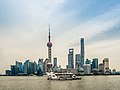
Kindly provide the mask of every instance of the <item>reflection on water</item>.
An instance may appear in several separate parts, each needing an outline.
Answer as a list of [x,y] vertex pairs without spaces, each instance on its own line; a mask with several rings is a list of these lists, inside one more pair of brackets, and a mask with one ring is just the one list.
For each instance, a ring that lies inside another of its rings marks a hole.
[[31,76],[26,77],[22,76],[24,77],[0,77],[0,90],[120,90],[120,76],[85,76],[81,78],[83,79],[79,80],[75,80],[63,81],[55,81],[51,80],[53,81],[46,80],[46,76],[41,77],[37,77]]

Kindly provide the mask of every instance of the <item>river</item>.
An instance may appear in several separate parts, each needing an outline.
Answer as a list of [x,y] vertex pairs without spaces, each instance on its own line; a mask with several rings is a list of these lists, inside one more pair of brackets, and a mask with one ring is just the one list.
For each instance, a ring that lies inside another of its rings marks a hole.
[[57,80],[57,81],[52,80],[50,81],[46,79],[48,77],[44,76],[40,77],[34,76],[15,76],[17,77],[13,76],[14,77],[8,76],[1,76],[0,79],[0,90],[120,90],[120,76],[82,76],[82,79],[80,80],[71,80],[61,81]]

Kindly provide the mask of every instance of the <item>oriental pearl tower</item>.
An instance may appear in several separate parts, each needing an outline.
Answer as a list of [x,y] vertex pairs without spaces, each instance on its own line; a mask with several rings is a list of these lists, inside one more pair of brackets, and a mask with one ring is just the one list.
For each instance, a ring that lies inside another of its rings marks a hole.
[[52,59],[51,54],[51,50],[52,46],[50,33],[50,24],[49,26],[49,34],[48,38],[49,40],[47,44],[48,50],[48,61],[47,68],[48,66],[47,70],[49,73],[52,69],[52,66],[51,57]]

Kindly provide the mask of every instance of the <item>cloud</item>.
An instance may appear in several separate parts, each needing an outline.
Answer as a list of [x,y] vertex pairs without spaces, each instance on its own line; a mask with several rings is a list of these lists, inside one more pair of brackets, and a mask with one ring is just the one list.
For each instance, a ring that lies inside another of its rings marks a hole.
[[[74,28],[68,32],[63,35],[62,37],[65,38],[64,40],[71,42],[71,43],[76,41],[76,40],[80,40],[78,38],[84,37],[85,38],[89,40],[90,38],[96,36],[98,34],[102,33],[106,31],[109,32],[108,30],[109,30],[117,25],[118,25],[119,21],[120,23],[120,18],[119,13],[120,15],[120,9],[119,11],[118,7],[117,7],[113,9],[112,10],[97,16],[88,21],[78,25],[78,26]],[[77,43],[79,42],[75,42]],[[67,36],[69,37],[66,37]]]
[[58,8],[59,8],[61,4],[65,2],[67,0],[52,0],[48,1],[40,0],[41,1],[37,0],[34,1],[30,0],[10,0],[12,1],[7,0],[7,2],[5,1],[1,1],[0,11],[1,13],[0,20],[1,18],[1,23],[4,23],[5,25],[9,24],[10,25],[19,25],[17,24],[21,25],[19,24],[25,25],[23,24],[28,25],[35,25],[37,24],[38,26],[38,22],[41,24],[47,21],[49,22],[52,15],[56,13]]
[[116,39],[116,40],[120,38],[120,24],[118,22],[118,24],[112,27],[107,30],[97,34],[90,38],[89,37],[88,43],[96,42],[98,41],[101,42],[99,41],[110,40],[108,39],[112,40]]
[[[47,39],[48,33],[48,26],[49,22],[51,25],[51,29],[53,48],[52,46],[53,57],[57,56],[59,61],[62,65],[64,67],[67,63],[67,56],[68,50],[69,48],[73,48],[75,49],[75,53],[79,53],[79,42],[81,37],[84,37],[86,42],[93,42],[93,44],[91,44],[87,43],[87,46],[92,45],[93,45],[94,48],[95,42],[96,44],[95,39],[99,38],[99,36],[102,41],[101,35],[106,36],[105,32],[106,33],[111,35],[110,33],[111,31],[114,35],[111,36],[115,37],[113,36],[117,33],[113,33],[117,25],[120,23],[120,11],[119,0],[118,1],[112,0],[108,2],[108,1],[101,0],[101,1],[96,0],[90,1],[92,0],[74,0],[76,1],[70,0],[48,0],[50,1],[40,0],[10,0],[4,1],[6,0],[1,0],[0,3],[0,40],[1,44],[0,45],[0,49],[3,61],[6,61],[1,65],[5,65],[4,64],[8,67],[8,65],[13,64],[15,60],[20,60],[25,61],[25,59],[29,58],[32,60],[36,60],[39,58],[46,58],[47,56],[47,47],[46,45],[48,38]],[[98,46],[104,47],[107,45],[109,46],[109,42],[105,45],[102,44],[106,42],[100,42]],[[119,33],[119,29],[115,31]],[[88,56],[92,56],[89,52]],[[92,46],[87,48],[89,49],[93,47]],[[6,65],[7,61],[8,63],[9,64]],[[107,39],[107,37],[104,38]]]

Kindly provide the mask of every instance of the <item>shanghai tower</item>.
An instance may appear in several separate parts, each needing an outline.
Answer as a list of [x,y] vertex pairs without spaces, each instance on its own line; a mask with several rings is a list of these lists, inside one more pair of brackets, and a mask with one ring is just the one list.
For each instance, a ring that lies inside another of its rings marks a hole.
[[84,49],[84,38],[81,38],[81,43],[80,41],[81,45],[81,67],[83,67],[84,63],[84,58],[85,54]]

